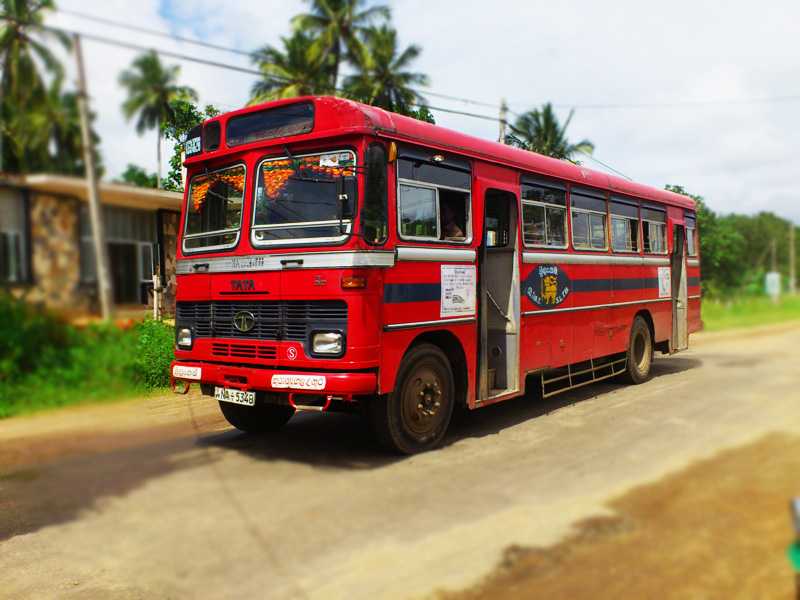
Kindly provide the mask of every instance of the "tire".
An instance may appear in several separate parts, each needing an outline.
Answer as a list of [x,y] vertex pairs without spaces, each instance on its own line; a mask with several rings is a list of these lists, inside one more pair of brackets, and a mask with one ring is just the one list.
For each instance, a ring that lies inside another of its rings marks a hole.
[[244,432],[253,434],[277,431],[287,423],[295,413],[295,409],[288,405],[268,403],[257,397],[255,405],[251,407],[220,401],[219,405],[222,413],[230,425]]
[[409,455],[433,449],[442,441],[452,417],[455,397],[455,388],[452,370],[446,355],[436,346],[429,344],[420,344],[409,351],[401,364],[394,391],[389,394],[372,399],[368,405],[368,414],[373,432],[382,445],[396,452]]
[[640,315],[633,320],[627,354],[626,370],[622,377],[627,382],[631,384],[641,384],[651,379],[651,371],[654,355],[654,347],[650,329],[646,321]]

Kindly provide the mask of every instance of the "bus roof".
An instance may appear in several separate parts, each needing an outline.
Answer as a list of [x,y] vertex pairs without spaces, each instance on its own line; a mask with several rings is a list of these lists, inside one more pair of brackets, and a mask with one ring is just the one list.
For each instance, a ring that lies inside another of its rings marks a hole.
[[[310,139],[329,136],[333,133],[368,133],[400,142],[418,143],[446,152],[453,152],[463,156],[567,181],[576,184],[600,188],[610,192],[694,210],[696,204],[691,198],[564,161],[477,137],[343,98],[328,96],[308,96],[275,101],[252,106],[218,116],[208,122],[220,120],[224,123],[235,117],[293,103],[314,102],[314,128],[310,133],[252,143],[233,149],[238,151],[266,145],[284,144],[292,140]],[[202,156],[187,159],[187,165],[202,160]],[[214,155],[226,153],[223,149]]]

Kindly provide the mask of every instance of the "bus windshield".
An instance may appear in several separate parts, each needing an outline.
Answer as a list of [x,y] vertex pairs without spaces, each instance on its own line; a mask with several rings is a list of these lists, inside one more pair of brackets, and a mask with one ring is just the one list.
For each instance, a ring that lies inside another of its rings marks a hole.
[[198,174],[192,178],[189,189],[185,225],[184,250],[212,250],[230,248],[237,243],[241,224],[245,179],[245,166],[236,165],[209,173]]
[[299,243],[303,241],[320,242],[331,242],[344,240],[351,230],[355,199],[355,188],[347,190],[347,202],[340,200],[337,191],[337,184],[341,178],[349,179],[355,175],[355,154],[351,150],[262,160],[258,167],[252,232],[254,245]]

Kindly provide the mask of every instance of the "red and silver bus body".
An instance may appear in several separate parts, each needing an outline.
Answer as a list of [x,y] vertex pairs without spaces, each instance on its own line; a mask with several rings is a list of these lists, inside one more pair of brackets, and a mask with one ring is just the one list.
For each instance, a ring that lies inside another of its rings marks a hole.
[[175,380],[201,383],[204,391],[215,395],[231,423],[252,431],[283,423],[297,407],[321,409],[363,403],[384,442],[406,453],[426,448],[440,441],[455,403],[474,408],[525,393],[526,376],[538,373],[545,395],[613,375],[626,374],[637,381],[637,368],[649,370],[653,347],[668,354],[688,347],[688,334],[700,328],[700,273],[694,202],[685,197],[338,98],[318,97],[273,102],[216,117],[199,127],[188,143],[188,180],[178,244]]

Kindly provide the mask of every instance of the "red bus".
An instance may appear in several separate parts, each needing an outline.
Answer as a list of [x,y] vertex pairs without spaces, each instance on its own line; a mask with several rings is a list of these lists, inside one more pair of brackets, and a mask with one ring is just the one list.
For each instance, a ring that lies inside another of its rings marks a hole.
[[433,448],[442,440],[456,405],[474,409],[524,394],[528,384],[542,397],[615,376],[638,384],[649,378],[654,351],[669,354],[688,348],[688,334],[701,328],[699,255],[694,202],[689,198],[340,98],[305,97],[262,104],[215,117],[194,130],[187,145],[187,180],[177,258],[176,349],[171,375],[181,387],[199,382],[203,392],[216,398],[227,421],[245,432],[262,432],[283,426],[297,410],[364,410],[380,442],[400,452],[411,453]]

